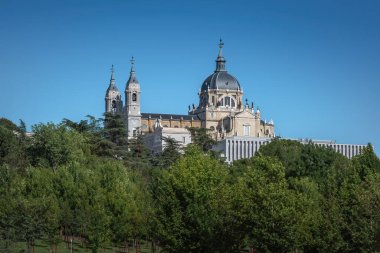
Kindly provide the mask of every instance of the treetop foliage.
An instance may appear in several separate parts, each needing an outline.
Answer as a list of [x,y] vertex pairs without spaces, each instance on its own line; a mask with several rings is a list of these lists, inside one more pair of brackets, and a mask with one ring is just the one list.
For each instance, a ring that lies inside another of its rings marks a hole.
[[173,139],[165,138],[166,146],[160,155],[154,157],[145,146],[143,135],[128,140],[122,117],[108,113],[102,121],[90,116],[78,123],[65,119],[59,124],[48,123],[33,126],[33,137],[24,135],[26,127],[22,121],[19,126],[5,119],[0,119],[0,252],[12,252],[16,243],[24,242],[30,252],[37,240],[43,240],[53,247],[67,236],[81,238],[85,247],[97,252],[111,245],[121,248],[131,247],[131,240],[145,239],[154,242],[165,252],[240,252],[249,250],[259,252],[380,252],[380,162],[369,144],[362,153],[351,160],[331,150],[310,144],[303,145],[297,142],[277,139],[262,147],[255,157],[237,161],[231,165],[224,164],[210,149],[214,143],[206,130],[190,129],[194,143],[184,148]]

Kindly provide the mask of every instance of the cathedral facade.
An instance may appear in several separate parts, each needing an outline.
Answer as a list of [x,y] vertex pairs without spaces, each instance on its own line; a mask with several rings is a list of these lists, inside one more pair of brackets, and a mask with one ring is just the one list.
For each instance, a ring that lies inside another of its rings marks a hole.
[[[163,136],[175,138],[180,141],[185,145],[191,142],[190,135],[186,128],[190,127],[205,128],[210,129],[210,133],[215,140],[222,140],[234,136],[264,138],[275,138],[274,124],[272,120],[268,122],[262,119],[260,111],[258,107],[254,108],[253,101],[249,104],[247,99],[243,100],[243,90],[238,80],[226,71],[226,60],[223,55],[222,49],[224,44],[220,41],[215,70],[201,85],[199,93],[199,104],[188,108],[188,113],[183,115],[164,113],[143,113],[140,111],[141,105],[141,93],[140,84],[136,77],[134,59],[131,60],[131,69],[129,78],[126,83],[124,95],[125,103],[123,104],[122,97],[116,86],[114,76],[114,71],[112,66],[110,83],[106,92],[105,101],[105,112],[118,113],[123,115],[127,128],[128,137],[131,138],[139,134],[145,135],[151,148],[161,140]],[[156,147],[162,150],[163,145]]]
[[[247,99],[243,99],[243,89],[238,80],[226,71],[226,60],[223,55],[223,44],[220,40],[215,70],[212,74],[207,77],[201,85],[199,92],[199,103],[188,108],[188,113],[182,115],[166,113],[141,113],[141,87],[136,77],[134,60],[132,56],[130,75],[126,83],[124,93],[125,103],[123,103],[121,94],[115,85],[114,71],[112,67],[110,80],[105,98],[105,112],[121,114],[126,124],[128,137],[132,138],[143,133],[146,144],[154,153],[160,153],[165,147],[165,137],[173,138],[184,146],[191,144],[191,136],[188,127],[207,128],[212,136],[217,142],[213,149],[218,151],[228,164],[238,159],[253,157],[261,146],[271,142],[275,136],[274,124],[272,120],[268,121],[262,119],[261,113],[258,107],[255,108],[253,102],[249,104]],[[311,142],[318,146],[329,148],[349,158],[362,153],[365,145],[347,144],[338,144],[334,141],[291,139],[305,144]]]

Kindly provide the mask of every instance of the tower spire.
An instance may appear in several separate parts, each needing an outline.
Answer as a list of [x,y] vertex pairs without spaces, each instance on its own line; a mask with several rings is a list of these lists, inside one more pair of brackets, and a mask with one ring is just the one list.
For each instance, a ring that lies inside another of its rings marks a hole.
[[115,80],[114,75],[114,66],[112,63],[111,70],[111,79],[109,80],[114,81]]
[[115,83],[114,70],[114,65],[112,64],[110,71],[111,71],[111,75],[109,85],[106,92],[105,101],[105,112],[117,113],[121,113],[122,111],[122,102],[120,93],[117,88]]
[[131,73],[134,72],[135,72],[134,66],[135,62],[135,60],[133,56],[132,57],[130,61],[131,63]]
[[224,57],[222,51],[222,47],[223,49],[224,44],[221,38],[220,39],[219,46],[219,50],[218,55],[216,61],[216,68],[215,72],[224,71],[225,71],[225,63],[226,61]]
[[112,90],[117,90],[115,83],[114,72],[114,66],[112,63],[111,70],[111,74],[109,88],[107,89]]
[[136,77],[135,70],[135,59],[132,55],[131,61],[130,59],[131,65],[130,76],[128,82],[127,80],[127,85],[126,90],[127,88],[130,83],[138,83],[138,81]]
[[140,132],[141,128],[141,124],[140,101],[140,85],[136,78],[135,69],[135,60],[133,56],[132,56],[130,61],[131,63],[130,75],[128,80],[126,84],[125,95],[125,101],[126,99],[125,107],[126,117],[128,138],[134,137]]

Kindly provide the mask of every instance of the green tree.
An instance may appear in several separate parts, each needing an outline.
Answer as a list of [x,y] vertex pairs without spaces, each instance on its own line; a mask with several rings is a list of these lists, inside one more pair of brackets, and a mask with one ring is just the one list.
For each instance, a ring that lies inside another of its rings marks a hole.
[[[343,221],[342,228],[342,236],[345,242],[344,252],[374,252],[379,249],[376,245],[377,230],[380,223],[380,216],[379,212],[380,208],[380,173],[375,172],[375,167],[367,167],[368,171],[366,173],[365,178],[362,178],[365,165],[363,163],[358,170],[352,170],[351,176],[344,178],[344,179],[340,188],[339,189],[339,199],[341,207],[341,216]],[[368,155],[364,153],[363,156]]]
[[89,154],[90,150],[88,145],[85,140],[84,136],[74,130],[70,130],[65,127],[66,126],[49,123],[47,125],[39,124],[32,127],[34,134],[31,140],[31,144],[28,149],[29,156],[33,166],[49,167],[55,170],[60,165],[67,164],[71,162],[78,161],[84,158],[86,154]]
[[69,236],[77,236],[85,238],[93,252],[97,252],[112,242],[118,245],[123,245],[131,238],[138,238],[148,233],[148,218],[151,212],[150,201],[150,196],[146,189],[147,187],[142,181],[140,177],[136,178],[131,170],[127,169],[122,163],[124,162],[111,159],[94,157],[88,157],[85,163],[79,164],[75,163],[59,167],[54,174],[54,191],[56,192],[61,211],[60,225],[63,229],[63,234]]
[[27,170],[26,175],[22,176],[15,174],[11,177],[8,168],[1,167],[3,180],[7,181],[6,184],[8,188],[6,191],[2,191],[1,202],[0,219],[2,228],[9,231],[3,234],[4,238],[13,241],[22,241],[26,242],[28,252],[32,252],[36,239],[41,239],[48,238],[49,241],[54,236],[58,234],[58,218],[59,213],[56,199],[52,191],[51,177],[50,174],[45,172],[46,169],[39,169]]
[[12,245],[19,239],[18,230],[19,232],[19,227],[18,218],[15,211],[16,209],[16,204],[23,199],[21,191],[22,184],[19,184],[21,178],[20,177],[13,168],[6,164],[0,166],[0,251],[5,252],[11,252]]
[[124,161],[125,165],[129,168],[133,168],[134,170],[139,171],[144,178],[149,181],[150,175],[150,171],[152,167],[153,159],[151,152],[147,147],[145,144],[143,135],[140,134],[135,137],[129,140],[128,147],[128,152],[126,157]]
[[156,238],[160,241],[166,252],[217,252],[216,248],[219,241],[216,235],[218,230],[223,222],[221,207],[224,199],[221,195],[226,187],[228,187],[226,183],[228,175],[226,168],[216,160],[205,154],[195,147],[189,147],[186,151],[185,155],[182,157],[167,170],[162,170],[160,175],[155,181],[153,188],[153,193],[156,213],[155,230]]
[[157,158],[156,166],[160,167],[161,168],[168,168],[180,158],[182,149],[180,142],[172,138],[168,137],[164,137],[162,140],[164,141],[165,145],[165,147],[163,151]]
[[105,208],[110,215],[110,228],[112,241],[120,245],[126,244],[128,239],[146,237],[149,229],[148,220],[151,215],[151,206],[149,193],[145,190],[147,187],[142,181],[140,177],[135,177],[133,171],[125,168],[120,162],[116,162],[106,161],[98,170],[99,180],[98,184],[105,194]]
[[300,177],[309,176],[316,180],[320,179],[322,180],[326,177],[327,173],[336,159],[343,156],[331,149],[317,146],[312,143],[304,144],[297,141],[276,139],[274,141],[260,148],[259,153],[265,156],[276,157],[285,167],[286,177]]
[[374,152],[373,148],[371,144],[368,144],[368,146],[364,148],[361,155],[355,156],[352,160],[356,171],[358,172],[361,179],[363,180],[365,179],[367,175],[374,173],[380,173],[380,161],[376,154]]
[[11,131],[17,131],[19,130],[16,124],[14,124],[11,120],[4,118],[0,118],[0,126],[2,126]]
[[288,189],[288,185],[285,176],[285,170],[282,164],[271,158],[257,156],[249,161],[246,165],[245,172],[239,181],[240,186],[238,188],[243,189],[245,199],[240,203],[244,204],[243,208],[247,214],[248,234],[249,244],[260,252],[287,252],[296,249],[297,244],[296,233],[298,214],[297,216],[296,201],[294,193]]
[[24,170],[28,165],[29,161],[26,155],[26,142],[23,135],[14,130],[10,130],[10,129],[0,124],[0,165],[6,163],[10,165],[14,168],[16,168],[20,170]]
[[95,145],[93,149],[95,153],[100,156],[104,156],[111,157],[117,159],[122,159],[126,157],[128,149],[127,147],[128,141],[127,131],[122,117],[120,114],[106,113],[104,117],[103,123],[104,127],[101,133],[101,137]]
[[110,228],[110,214],[106,208],[106,190],[101,187],[100,182],[99,170],[103,167],[104,163],[100,159],[94,158],[89,158],[84,164],[72,163],[58,167],[54,174],[54,181],[53,188],[56,194],[61,212],[59,222],[63,235],[70,236],[83,237],[88,243],[86,245],[96,252],[111,241]]
[[[324,252],[328,251],[335,252],[372,252],[376,250],[376,245],[375,241],[378,235],[379,219],[377,214],[379,200],[374,181],[380,171],[379,160],[370,145],[364,149],[363,154],[353,158],[352,161],[328,148],[318,147],[310,143],[305,145],[291,141],[276,140],[259,150],[261,154],[277,158],[285,166],[286,176],[290,189],[295,191],[297,195],[305,187],[300,188],[299,183],[307,179],[312,184],[317,185],[317,192],[313,186],[315,194],[307,195],[305,201],[298,197],[297,205],[306,201],[306,203],[318,203],[311,215],[306,216],[314,218],[309,221],[315,221],[309,226],[312,230],[304,235],[312,235],[313,241],[301,236],[302,243],[297,246],[305,252],[313,252],[317,251]],[[319,218],[321,212],[324,219]],[[308,189],[305,193],[312,192]]]
[[190,132],[191,133],[192,143],[197,146],[202,150],[205,152],[211,150],[211,149],[216,143],[216,142],[209,133],[211,130],[206,128],[202,128],[190,127],[191,128],[187,128]]
[[78,123],[75,122],[65,118],[62,120],[62,124],[63,124],[70,128],[79,132],[80,133],[84,133],[88,131],[89,129],[89,128],[87,120],[82,120]]

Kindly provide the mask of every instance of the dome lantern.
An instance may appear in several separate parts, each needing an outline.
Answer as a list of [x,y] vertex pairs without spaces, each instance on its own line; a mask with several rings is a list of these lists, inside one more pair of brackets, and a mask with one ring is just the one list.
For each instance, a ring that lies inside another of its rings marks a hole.
[[225,71],[225,63],[226,61],[222,53],[222,49],[224,45],[224,42],[223,44],[222,39],[220,39],[219,47],[219,51],[218,56],[216,62],[216,68],[215,72],[221,71]]
[[241,91],[240,85],[237,79],[226,71],[225,66],[226,61],[223,55],[222,50],[224,44],[220,38],[219,48],[219,52],[216,61],[216,69],[213,74],[212,74],[208,77],[206,79],[203,83],[201,89],[201,91],[206,91],[209,89],[237,91]]

